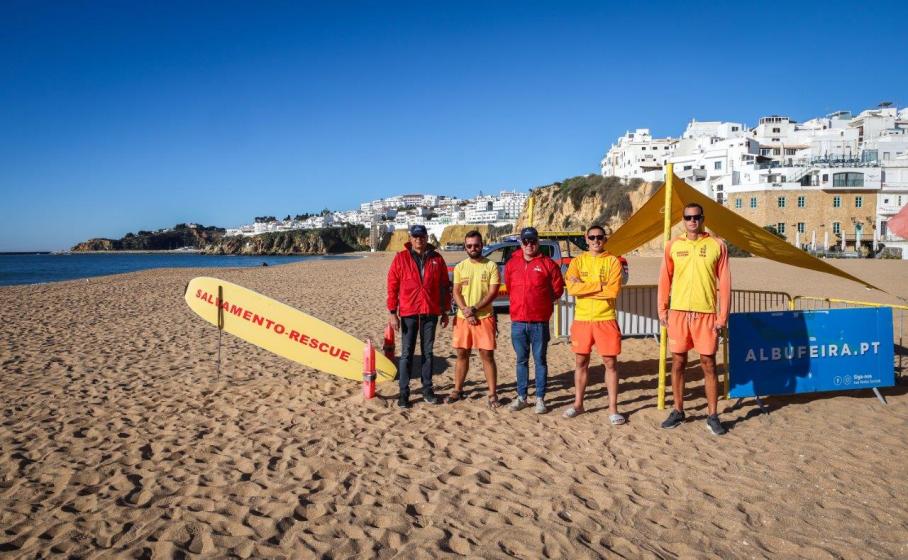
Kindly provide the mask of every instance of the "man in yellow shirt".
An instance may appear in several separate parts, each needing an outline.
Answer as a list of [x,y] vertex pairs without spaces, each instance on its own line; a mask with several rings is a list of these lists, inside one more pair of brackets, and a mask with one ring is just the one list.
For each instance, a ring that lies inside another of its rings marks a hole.
[[567,292],[576,298],[575,318],[571,326],[571,347],[575,355],[575,403],[565,411],[564,417],[572,418],[584,411],[583,403],[585,390],[588,382],[588,372],[592,347],[596,346],[604,362],[609,402],[609,419],[614,426],[625,423],[625,417],[617,412],[618,387],[617,358],[621,351],[621,333],[616,318],[616,300],[622,284],[622,265],[618,258],[604,250],[606,236],[604,228],[595,224],[587,230],[586,235],[589,250],[572,260],[565,276]]
[[498,293],[500,282],[497,264],[482,256],[483,242],[481,234],[474,230],[466,233],[464,245],[468,258],[455,265],[453,276],[454,287],[453,294],[458,310],[454,325],[452,345],[456,352],[456,361],[454,374],[454,389],[445,402],[452,403],[463,398],[463,388],[468,368],[471,349],[476,347],[481,358],[488,387],[488,404],[490,408],[499,408],[497,393],[497,369],[494,357],[496,346],[496,319],[491,305]]
[[672,240],[666,244],[660,272],[658,291],[658,311],[661,324],[667,327],[668,348],[672,353],[672,394],[674,406],[669,416],[660,426],[665,429],[675,428],[685,421],[684,398],[685,372],[689,350],[694,349],[699,353],[707,401],[707,427],[714,435],[724,435],[726,431],[717,414],[718,384],[715,358],[718,346],[718,334],[727,324],[731,300],[731,281],[727,247],[724,242],[704,231],[705,214],[701,205],[689,202],[683,209],[685,235]]

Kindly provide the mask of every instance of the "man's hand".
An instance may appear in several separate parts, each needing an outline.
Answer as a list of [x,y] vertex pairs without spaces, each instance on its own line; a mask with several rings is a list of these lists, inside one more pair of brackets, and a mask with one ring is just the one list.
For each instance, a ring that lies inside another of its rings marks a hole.
[[442,311],[441,320],[441,325],[444,329],[448,326],[449,322],[449,317],[447,313],[443,312]]
[[468,319],[469,324],[473,326],[479,325],[480,321],[475,315],[471,315]]
[[659,322],[662,327],[666,327],[666,329],[668,325],[667,322],[667,314],[664,315],[660,313],[659,316]]
[[714,329],[717,335],[721,334],[722,330],[726,328],[725,324],[716,323],[714,327]]
[[395,314],[389,314],[388,324],[396,331],[400,331],[400,324],[399,317]]

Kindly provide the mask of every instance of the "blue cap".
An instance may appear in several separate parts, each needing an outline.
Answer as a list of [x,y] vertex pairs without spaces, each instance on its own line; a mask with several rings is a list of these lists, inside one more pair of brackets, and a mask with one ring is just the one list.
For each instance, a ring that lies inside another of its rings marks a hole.
[[427,230],[425,226],[420,224],[414,224],[409,227],[409,235],[412,237],[427,237]]
[[521,240],[538,240],[538,232],[535,228],[531,227],[526,227],[521,230],[520,237]]

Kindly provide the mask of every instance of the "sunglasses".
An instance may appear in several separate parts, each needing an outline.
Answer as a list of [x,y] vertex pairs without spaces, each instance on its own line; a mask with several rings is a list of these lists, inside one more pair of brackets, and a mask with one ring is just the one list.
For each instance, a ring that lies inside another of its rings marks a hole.
[[587,239],[591,241],[601,241],[605,239],[605,235],[589,235],[588,234]]
[[525,246],[530,245],[538,245],[539,242],[538,239],[524,239],[520,242]]
[[686,221],[698,221],[702,220],[704,216],[701,214],[697,214],[699,215],[684,215],[683,218]]
[[465,248],[467,249],[478,248],[482,248],[483,245],[481,244],[465,244]]

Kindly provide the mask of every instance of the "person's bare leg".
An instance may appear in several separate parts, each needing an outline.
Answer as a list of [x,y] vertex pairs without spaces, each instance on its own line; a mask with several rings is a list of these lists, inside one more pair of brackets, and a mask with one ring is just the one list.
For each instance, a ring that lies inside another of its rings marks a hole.
[[672,352],[672,395],[674,408],[679,411],[683,411],[683,394],[685,381],[684,374],[687,363],[687,353],[676,353]]
[[484,350],[480,349],[479,354],[483,363],[483,367],[488,387],[489,397],[491,397],[497,394],[497,366],[494,359],[494,351],[490,350]]
[[590,358],[590,354],[575,354],[575,396],[574,409],[578,412],[583,411],[583,403],[586,387],[588,383],[588,373]]
[[708,408],[708,415],[716,414],[717,410],[718,390],[718,378],[715,365],[715,355],[700,355],[701,366],[704,374],[704,382]]
[[458,393],[463,390],[465,380],[469,365],[470,349],[466,349],[456,348],[456,359],[454,375],[454,393]]
[[609,408],[609,414],[612,415],[618,414],[617,408],[618,394],[618,387],[619,385],[617,367],[617,360],[615,356],[603,356],[603,360],[605,368],[606,384],[608,392]]

